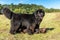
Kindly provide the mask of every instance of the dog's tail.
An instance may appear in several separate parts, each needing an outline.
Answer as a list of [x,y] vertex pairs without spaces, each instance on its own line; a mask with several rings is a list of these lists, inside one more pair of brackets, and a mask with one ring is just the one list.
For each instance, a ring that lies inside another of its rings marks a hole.
[[5,8],[2,9],[1,12],[2,13],[9,19],[11,19],[13,15],[13,12],[9,9],[5,7]]

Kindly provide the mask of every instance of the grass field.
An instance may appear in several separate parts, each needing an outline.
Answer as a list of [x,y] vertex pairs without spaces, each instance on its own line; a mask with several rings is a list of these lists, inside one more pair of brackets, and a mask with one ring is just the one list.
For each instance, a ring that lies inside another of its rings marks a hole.
[[47,28],[54,28],[54,30],[50,31],[50,30],[46,33],[45,34],[41,33],[40,34],[28,35],[27,33],[25,34],[22,33],[22,34],[11,35],[9,32],[10,28],[10,20],[5,17],[4,15],[0,15],[0,40],[60,40],[60,13],[49,13],[45,14],[45,16],[42,22],[41,23],[41,28],[44,28],[42,27]]

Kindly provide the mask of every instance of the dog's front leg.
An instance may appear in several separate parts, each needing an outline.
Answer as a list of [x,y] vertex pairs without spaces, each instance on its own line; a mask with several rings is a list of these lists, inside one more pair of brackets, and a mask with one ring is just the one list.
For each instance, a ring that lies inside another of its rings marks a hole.
[[35,28],[35,33],[39,33],[39,25],[37,24]]

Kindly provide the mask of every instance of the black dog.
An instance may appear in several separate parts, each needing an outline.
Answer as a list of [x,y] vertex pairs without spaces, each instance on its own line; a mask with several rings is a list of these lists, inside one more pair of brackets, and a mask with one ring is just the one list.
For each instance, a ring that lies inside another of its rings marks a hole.
[[20,31],[24,29],[25,27],[27,30],[28,35],[29,34],[34,34],[32,33],[37,32],[38,34],[39,30],[39,25],[41,22],[45,14],[43,10],[41,9],[40,9],[36,11],[32,14],[16,14],[11,11],[7,8],[3,8],[2,13],[4,13],[5,16],[9,19],[11,19],[11,26],[10,33],[13,34],[14,34],[18,31]]
[[45,14],[44,10],[40,9],[38,9],[38,10],[34,12],[35,16],[36,24],[35,29],[34,29],[36,33],[39,33],[39,26],[42,20],[45,15]]

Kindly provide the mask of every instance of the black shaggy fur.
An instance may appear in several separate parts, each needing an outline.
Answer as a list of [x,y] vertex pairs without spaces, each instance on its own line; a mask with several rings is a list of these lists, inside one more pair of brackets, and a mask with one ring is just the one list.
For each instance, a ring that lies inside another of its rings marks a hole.
[[39,29],[39,25],[41,22],[45,14],[43,10],[41,9],[39,9],[32,14],[16,14],[12,12],[12,11],[7,8],[3,8],[2,11],[2,12],[7,18],[11,20],[11,25],[10,32],[11,34],[15,34],[15,33],[23,31],[25,29],[27,29],[27,33],[29,34],[33,34],[34,32],[38,33]]

